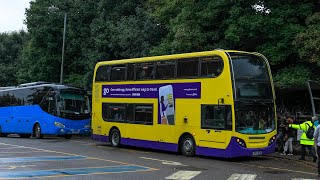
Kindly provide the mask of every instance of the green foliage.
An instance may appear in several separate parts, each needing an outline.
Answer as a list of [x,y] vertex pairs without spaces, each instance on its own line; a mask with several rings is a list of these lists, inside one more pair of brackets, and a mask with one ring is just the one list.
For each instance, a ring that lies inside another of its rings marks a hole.
[[316,63],[320,64],[320,12],[316,12],[318,13],[315,13],[307,19],[307,26],[304,32],[302,32],[296,35],[295,40],[293,43],[298,49],[299,57],[300,55],[301,60],[305,62]]
[[294,86],[298,86],[305,85],[308,80],[310,79],[311,75],[310,71],[308,68],[301,66],[297,66],[293,67],[288,67],[283,69],[278,72],[276,76],[274,76],[275,85],[280,88],[282,88]]
[[1,33],[0,36],[0,86],[7,86],[16,85],[17,83],[17,71],[19,70],[20,58],[22,50],[23,47],[22,47],[25,40],[26,33],[23,31],[19,31],[21,32],[5,33]]

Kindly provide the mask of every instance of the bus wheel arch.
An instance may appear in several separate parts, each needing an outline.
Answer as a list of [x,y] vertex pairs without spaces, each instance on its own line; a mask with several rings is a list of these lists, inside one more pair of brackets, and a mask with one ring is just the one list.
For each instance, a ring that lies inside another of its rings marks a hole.
[[35,123],[33,127],[33,136],[37,138],[38,139],[42,139],[43,138],[43,134],[41,132],[41,127],[39,123]]
[[119,147],[121,142],[121,135],[120,130],[116,127],[115,126],[111,128],[109,134],[109,141],[112,147]]
[[0,137],[5,137],[9,134],[2,133],[2,127],[0,125]]
[[184,133],[180,136],[178,144],[179,152],[180,153],[186,156],[190,157],[195,155],[196,151],[196,143],[194,137],[189,133]]

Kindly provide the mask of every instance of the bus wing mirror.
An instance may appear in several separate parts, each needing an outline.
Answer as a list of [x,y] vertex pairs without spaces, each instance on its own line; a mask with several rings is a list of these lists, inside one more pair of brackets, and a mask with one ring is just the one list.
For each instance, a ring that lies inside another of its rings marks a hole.
[[220,105],[224,105],[224,98],[219,98],[218,101],[218,109],[220,112]]
[[221,104],[225,105],[224,104],[224,98],[219,98],[218,101],[218,106]]

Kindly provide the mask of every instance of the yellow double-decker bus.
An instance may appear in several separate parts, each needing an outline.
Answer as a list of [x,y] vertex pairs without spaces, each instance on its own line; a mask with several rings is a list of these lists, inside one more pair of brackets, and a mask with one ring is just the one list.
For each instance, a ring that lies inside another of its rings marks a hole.
[[92,96],[92,138],[101,141],[110,142],[112,146],[128,145],[183,153],[187,156],[192,156],[196,154],[210,156],[232,158],[232,157],[262,155],[274,152],[275,148],[276,122],[275,97],[270,68],[267,60],[262,54],[218,49],[211,51],[169,55],[129,59],[100,62],[95,66]]

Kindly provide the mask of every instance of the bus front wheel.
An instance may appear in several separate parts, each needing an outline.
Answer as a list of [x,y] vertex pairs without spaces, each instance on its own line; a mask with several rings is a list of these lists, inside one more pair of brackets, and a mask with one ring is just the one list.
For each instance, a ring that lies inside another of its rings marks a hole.
[[9,134],[2,133],[2,127],[0,125],[0,137],[5,137]]
[[195,155],[195,149],[196,147],[194,139],[191,135],[187,135],[185,136],[184,136],[182,140],[180,145],[181,149],[181,153],[186,156],[190,157]]
[[120,133],[118,129],[113,129],[110,133],[110,140],[111,146],[115,147],[119,147],[120,145],[120,141],[121,137]]
[[65,139],[71,139],[72,135],[70,134],[66,134],[65,137]]
[[31,134],[20,134],[20,137],[23,138],[30,138]]
[[34,136],[38,139],[42,139],[43,138],[43,134],[41,134],[41,126],[38,124],[36,124],[34,128],[34,133],[33,131]]

